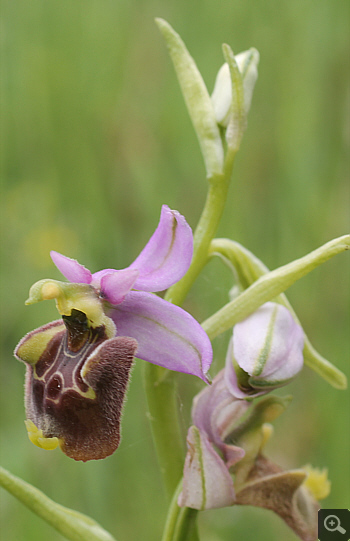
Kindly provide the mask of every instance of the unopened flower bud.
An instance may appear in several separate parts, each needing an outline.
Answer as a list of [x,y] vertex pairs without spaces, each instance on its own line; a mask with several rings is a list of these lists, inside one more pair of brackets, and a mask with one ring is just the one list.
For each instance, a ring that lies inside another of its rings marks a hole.
[[[228,63],[224,63],[218,72],[211,98],[217,123],[227,128],[231,111],[230,110],[232,98],[232,85],[229,67]],[[258,75],[257,67],[259,62],[259,53],[254,47],[235,56],[235,59],[242,77],[244,96],[244,112],[246,116],[249,112],[254,88]]]
[[286,384],[300,371],[303,365],[303,358],[304,334],[301,326],[296,323],[288,309],[277,303],[268,302],[243,321],[235,325],[233,332],[233,339],[230,344],[227,356],[225,377],[229,390],[238,398],[243,398],[259,395]]

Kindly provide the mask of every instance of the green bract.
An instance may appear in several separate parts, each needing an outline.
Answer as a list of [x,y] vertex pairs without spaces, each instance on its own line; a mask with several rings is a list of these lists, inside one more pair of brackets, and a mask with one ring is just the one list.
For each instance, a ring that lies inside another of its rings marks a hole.
[[163,35],[169,50],[189,113],[200,144],[206,168],[207,174],[209,178],[215,175],[219,175],[223,174],[224,152],[223,147],[211,100],[205,84],[199,71],[193,59],[189,53],[184,43],[180,37],[164,19],[155,19]]
[[17,498],[31,510],[47,522],[59,532],[68,539],[72,541],[115,541],[115,539],[95,521],[89,517],[85,515],[60,505],[49,498],[39,490],[15,476],[0,466],[0,485]]

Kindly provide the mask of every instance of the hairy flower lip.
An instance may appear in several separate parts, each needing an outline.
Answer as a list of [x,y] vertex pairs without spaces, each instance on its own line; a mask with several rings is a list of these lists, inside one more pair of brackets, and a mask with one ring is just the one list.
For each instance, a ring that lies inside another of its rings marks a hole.
[[307,473],[301,469],[285,471],[264,456],[259,453],[243,487],[237,493],[237,504],[255,506],[271,510],[281,517],[302,541],[315,541],[317,537],[317,518],[320,505],[304,485]]
[[48,324],[26,335],[20,342],[15,351],[15,356],[27,365],[25,396],[28,434],[31,441],[36,445],[45,449],[54,449],[58,444],[66,455],[74,459],[83,461],[101,459],[111,454],[117,449],[120,439],[120,422],[122,407],[137,344],[133,338],[119,337],[108,338],[104,327],[90,327],[85,314],[73,310],[72,315]]

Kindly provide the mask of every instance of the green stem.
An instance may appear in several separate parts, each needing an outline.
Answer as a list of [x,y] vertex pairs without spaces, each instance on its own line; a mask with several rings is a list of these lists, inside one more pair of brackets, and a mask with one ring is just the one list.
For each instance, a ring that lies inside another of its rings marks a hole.
[[182,479],[175,490],[170,506],[162,538],[162,541],[198,541],[198,536],[195,527],[195,523],[198,511],[197,510],[184,507],[179,507],[177,503],[179,495],[182,489]]
[[196,522],[198,510],[185,507],[180,510],[173,539],[175,541],[198,541],[199,538],[196,527]]
[[174,541],[174,534],[176,526],[177,521],[182,508],[178,507],[177,501],[180,493],[182,489],[182,479],[177,487],[175,491],[169,508],[166,522],[162,538],[162,541]]
[[218,175],[209,180],[209,188],[205,205],[200,219],[194,235],[194,252],[190,268],[184,277],[167,291],[165,299],[177,305],[181,305],[197,277],[207,262],[210,243],[216,233],[225,205],[233,163],[233,158],[226,165],[224,175]]
[[183,438],[179,421],[177,400],[176,381],[174,380],[173,373],[166,369],[149,363],[144,363],[144,380],[149,412],[149,418],[159,463],[167,495],[170,499],[182,476],[183,465],[184,461],[184,451]]

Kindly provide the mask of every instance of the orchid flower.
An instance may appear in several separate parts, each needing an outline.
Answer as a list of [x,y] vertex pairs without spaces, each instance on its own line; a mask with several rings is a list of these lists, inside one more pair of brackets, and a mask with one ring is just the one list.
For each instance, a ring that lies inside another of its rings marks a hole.
[[[188,431],[187,443],[188,449],[184,467],[182,491],[178,499],[178,506],[202,510],[237,505],[251,505],[272,510],[282,518],[303,541],[312,541],[316,540],[318,498],[327,496],[329,492],[329,484],[325,473],[316,475],[312,468],[284,471],[261,453],[272,432],[272,427],[269,423],[278,417],[284,410],[290,400],[276,397],[265,398],[252,407],[250,402],[238,399],[231,393],[223,370],[215,377],[212,385],[202,390],[194,399],[192,411],[193,426]],[[312,483],[307,482],[311,471]]]
[[119,445],[121,411],[134,356],[169,369],[195,375],[207,382],[206,374],[212,361],[212,349],[209,339],[197,321],[188,313],[150,292],[162,291],[175,283],[186,273],[191,261],[193,246],[192,232],[184,217],[163,205],[160,221],[155,232],[136,260],[127,268],[122,270],[106,269],[93,274],[78,262],[56,252],[50,252],[56,266],[71,283],[43,279],[32,286],[27,304],[54,298],[62,318],[33,331],[22,339],[15,350],[15,356],[27,364],[26,389],[27,428],[31,441],[40,447],[51,449],[59,445],[67,455],[77,460],[101,459],[114,452]]
[[303,367],[304,332],[301,326],[296,322],[288,309],[280,304],[269,302],[263,305],[248,317],[234,326],[233,337],[230,342],[227,354],[225,373],[226,383],[232,394],[237,398],[245,398],[258,396],[289,383]]
[[[269,302],[260,307],[257,311],[234,327],[227,354],[225,370],[219,373],[211,387],[203,390],[194,400],[192,414],[194,426],[190,428],[187,440],[189,451],[186,461],[183,491],[179,501],[181,505],[193,506],[198,509],[232,504],[235,500],[233,481],[228,471],[235,462],[243,458],[246,451],[226,444],[225,439],[228,432],[247,408],[249,403],[242,399],[260,395],[287,383],[303,366],[303,330],[294,320],[288,309],[281,305]],[[202,478],[198,476],[198,471],[204,468],[207,472],[204,487]],[[198,489],[194,492],[192,486],[198,484]],[[213,449],[214,444],[220,455]]]

